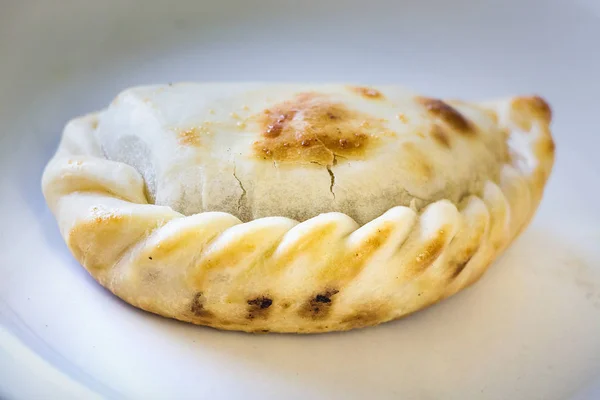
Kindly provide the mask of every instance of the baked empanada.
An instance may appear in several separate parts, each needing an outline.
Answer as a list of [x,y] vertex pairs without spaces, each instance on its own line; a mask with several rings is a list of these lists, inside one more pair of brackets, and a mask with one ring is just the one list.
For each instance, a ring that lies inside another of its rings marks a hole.
[[451,295],[477,280],[490,264],[528,223],[540,200],[554,161],[554,145],[549,129],[551,110],[540,97],[519,97],[486,103],[442,100],[420,96],[397,86],[366,87],[337,85],[245,84],[179,84],[130,88],[119,95],[107,109],[73,120],[66,127],[57,153],[46,168],[42,182],[44,194],[71,252],[98,282],[131,305],[168,317],[222,329],[256,332],[320,332],[351,329],[386,322],[415,311]]

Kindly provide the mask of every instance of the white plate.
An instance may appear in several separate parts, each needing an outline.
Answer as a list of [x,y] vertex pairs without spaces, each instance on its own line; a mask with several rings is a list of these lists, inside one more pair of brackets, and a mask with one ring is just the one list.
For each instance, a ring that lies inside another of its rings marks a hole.
[[[0,398],[84,398],[96,395],[112,398],[284,398],[525,399],[600,398],[600,155],[600,123],[600,4],[594,0],[431,1],[329,1],[301,2],[222,0],[217,2],[99,1],[2,1],[0,5]],[[396,82],[436,96],[483,98],[538,92],[553,105],[558,160],[542,205],[532,225],[477,285],[445,302],[400,321],[349,333],[312,336],[238,334],[187,325],[147,314],[122,303],[96,284],[69,254],[39,191],[40,172],[56,147],[62,127],[69,118],[105,106],[120,89],[136,84],[184,80],[240,80]]]

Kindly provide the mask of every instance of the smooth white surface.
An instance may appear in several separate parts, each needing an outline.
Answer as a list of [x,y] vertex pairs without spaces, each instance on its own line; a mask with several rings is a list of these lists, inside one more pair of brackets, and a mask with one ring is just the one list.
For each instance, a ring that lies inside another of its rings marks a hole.
[[[0,398],[87,398],[96,393],[109,398],[284,398],[525,399],[600,398],[600,208],[598,115],[600,108],[600,4],[593,0],[465,1],[344,1],[298,2],[223,0],[216,2],[51,1],[0,2],[0,348]],[[105,106],[120,89],[137,84],[186,80],[352,81],[370,83],[399,83],[432,95],[474,99],[533,92],[544,95],[554,107],[557,162],[542,205],[532,225],[477,285],[445,302],[403,320],[355,332],[314,336],[269,335],[261,336],[222,332],[166,320],[131,308],[104,291],[70,256],[40,193],[39,180],[44,165],[53,152],[64,124],[72,117]]]

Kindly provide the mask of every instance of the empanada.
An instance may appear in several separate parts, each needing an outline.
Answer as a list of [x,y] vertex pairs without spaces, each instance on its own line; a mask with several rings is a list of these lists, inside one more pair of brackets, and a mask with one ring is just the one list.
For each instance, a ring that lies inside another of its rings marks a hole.
[[67,125],[57,153],[47,167],[43,179],[43,192],[73,255],[98,282],[131,305],[168,317],[222,329],[256,332],[325,332],[374,325],[411,313],[451,295],[477,280],[490,264],[528,223],[540,200],[554,161],[554,145],[549,129],[551,110],[540,97],[517,97],[489,103],[446,101],[417,95],[402,88],[390,86],[366,87],[337,85],[247,84],[179,84],[131,88],[120,94],[106,110],[75,119]]

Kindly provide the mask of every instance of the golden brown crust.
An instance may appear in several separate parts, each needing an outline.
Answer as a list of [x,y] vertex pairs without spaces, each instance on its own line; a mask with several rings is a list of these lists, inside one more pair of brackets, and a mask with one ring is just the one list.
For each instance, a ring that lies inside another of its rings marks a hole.
[[275,105],[256,117],[261,127],[262,138],[254,144],[254,150],[259,159],[270,160],[281,162],[312,162],[324,165],[333,165],[335,156],[339,155],[345,158],[362,158],[368,150],[377,144],[378,134],[384,130],[384,123],[371,116],[349,108],[342,104],[328,99],[325,95],[317,93],[301,93],[291,100]]
[[513,108],[520,109],[531,116],[546,123],[550,123],[552,118],[552,113],[551,108],[547,102],[542,98],[538,96],[524,96],[522,97],[518,97],[513,100],[512,105]]
[[417,97],[417,101],[424,106],[429,114],[437,118],[441,121],[447,124],[459,133],[469,136],[474,135],[476,132],[474,126],[467,118],[454,108],[442,100],[424,97]]
[[444,147],[448,149],[451,147],[450,136],[448,135],[443,127],[435,123],[432,127],[430,134],[433,139],[439,144],[443,147]]
[[532,116],[536,120],[540,120],[547,124],[550,124],[552,117],[552,112],[550,107],[545,100],[538,96],[523,96],[514,98],[511,103],[511,118],[518,127],[524,131],[530,131],[532,124]]

